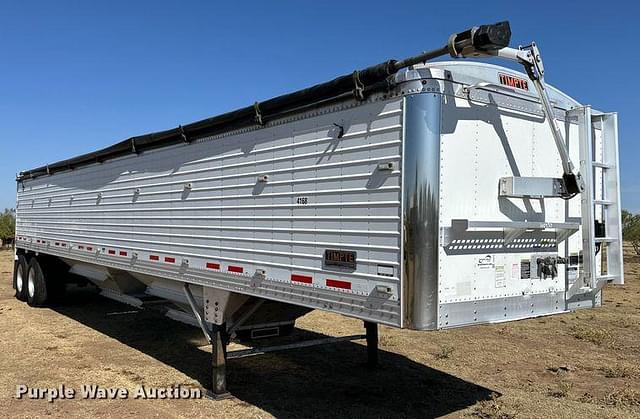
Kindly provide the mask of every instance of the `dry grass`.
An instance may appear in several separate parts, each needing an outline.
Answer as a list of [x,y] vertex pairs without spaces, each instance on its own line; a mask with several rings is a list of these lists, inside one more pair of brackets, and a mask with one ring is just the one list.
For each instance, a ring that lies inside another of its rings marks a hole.
[[608,365],[600,368],[606,378],[633,378],[638,376],[638,368],[636,367],[618,364]]
[[473,412],[472,416],[478,417],[482,419],[512,419],[516,417],[515,413],[506,412],[502,404],[499,399],[499,396],[494,392],[489,400],[482,401],[478,403]]
[[442,345],[439,351],[434,355],[436,359],[442,360],[444,359],[448,359],[451,357],[455,350],[455,348],[451,346],[447,345]]
[[392,336],[384,334],[380,335],[379,336],[379,346],[383,348],[388,348],[392,347],[397,346],[397,342],[395,338]]
[[571,329],[571,335],[577,339],[587,341],[593,343],[597,345],[602,345],[606,343],[613,343],[613,337],[610,331],[605,329],[600,328],[588,325],[574,325]]
[[555,389],[549,390],[549,396],[557,398],[564,398],[568,397],[573,387],[573,383],[565,379],[559,379],[557,385]]
[[608,393],[605,397],[603,401],[605,404],[618,407],[640,407],[640,391],[629,388],[624,388],[622,389],[615,389]]

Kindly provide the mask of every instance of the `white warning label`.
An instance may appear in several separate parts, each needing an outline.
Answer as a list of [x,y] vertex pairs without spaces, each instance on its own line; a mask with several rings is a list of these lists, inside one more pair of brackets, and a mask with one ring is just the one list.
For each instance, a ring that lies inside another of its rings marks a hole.
[[514,279],[520,279],[520,264],[518,263],[513,263],[512,265],[511,274],[511,278]]

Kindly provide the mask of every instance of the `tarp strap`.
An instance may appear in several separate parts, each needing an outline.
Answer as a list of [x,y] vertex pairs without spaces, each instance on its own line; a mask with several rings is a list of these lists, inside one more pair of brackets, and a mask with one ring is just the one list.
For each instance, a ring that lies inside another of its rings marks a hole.
[[257,100],[254,104],[255,118],[256,123],[263,127],[264,123],[264,122],[262,114],[260,110],[259,103]]
[[360,79],[360,72],[356,70],[357,71],[354,71],[352,76],[354,84],[354,88],[353,93],[356,100],[363,101],[365,97],[364,96],[364,91],[365,87],[361,80]]
[[180,136],[181,136],[183,142],[188,143],[189,143],[189,141],[185,133],[184,129],[182,125],[179,125]]

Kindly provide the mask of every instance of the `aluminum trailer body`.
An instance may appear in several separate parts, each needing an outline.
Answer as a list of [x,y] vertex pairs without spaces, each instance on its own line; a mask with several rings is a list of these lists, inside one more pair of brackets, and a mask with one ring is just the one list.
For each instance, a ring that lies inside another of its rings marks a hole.
[[[411,65],[389,76],[387,89],[360,98],[356,95],[281,117],[185,142],[128,154],[38,176],[25,173],[18,178],[16,243],[18,255],[51,255],[65,262],[71,272],[88,278],[109,296],[138,306],[147,295],[175,303],[170,316],[193,318],[189,307],[203,306],[205,321],[220,325],[256,314],[239,308],[257,300],[272,302],[270,324],[286,324],[310,309],[326,310],[370,322],[417,330],[434,330],[481,323],[508,321],[599,306],[604,283],[623,283],[619,231],[619,197],[616,114],[594,111],[552,87],[545,88],[571,160],[579,163],[585,188],[576,199],[568,199],[562,179],[563,161],[536,88],[527,74],[489,64],[453,61]],[[186,282],[193,292],[193,302],[182,287]]]
[[[161,148],[18,183],[17,206],[17,248],[62,257],[76,273],[87,276],[110,295],[127,294],[127,288],[186,303],[178,281],[334,312],[392,326],[422,330],[517,319],[561,312],[573,307],[566,291],[578,277],[583,246],[580,228],[569,221],[581,218],[580,200],[499,196],[500,179],[510,177],[553,177],[561,166],[534,92],[499,87],[502,73],[524,81],[526,75],[485,63],[434,63],[397,74],[395,92],[376,95],[361,103],[353,100],[271,122],[266,126],[239,130],[185,144]],[[578,126],[565,115],[582,105],[556,90],[551,91],[558,119],[566,124],[571,154],[579,161]],[[566,257],[570,263],[545,278],[537,272],[538,257]],[[490,226],[456,232],[454,220],[493,222]],[[575,306],[600,304],[598,293],[575,301]],[[519,223],[528,230],[509,242],[506,234]],[[327,260],[324,253],[334,251],[341,257],[355,256],[353,262]],[[110,277],[118,270],[128,274],[121,285]],[[572,229],[577,230],[563,242],[557,238]],[[468,91],[464,88],[479,83],[493,83]],[[596,138],[596,150],[603,148]]]

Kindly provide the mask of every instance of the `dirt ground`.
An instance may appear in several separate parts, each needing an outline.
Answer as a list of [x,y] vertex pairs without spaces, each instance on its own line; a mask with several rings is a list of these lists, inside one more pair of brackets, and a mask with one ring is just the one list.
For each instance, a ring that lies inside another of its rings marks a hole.
[[[438,416],[494,418],[529,417],[640,417],[640,258],[626,251],[626,285],[606,287],[603,308],[502,324],[477,326],[438,332],[417,332],[381,327],[381,367],[372,371],[365,367],[366,354],[363,342],[351,342],[282,352],[228,361],[229,387],[233,397],[226,400],[60,400],[56,401],[16,399],[16,385],[49,388],[61,385],[77,389],[85,383],[133,390],[140,385],[162,387],[181,385],[210,386],[209,350],[198,329],[180,324],[152,312],[133,310],[129,307],[97,296],[87,288],[71,292],[65,304],[50,308],[34,309],[15,299],[11,285],[12,252],[0,251],[0,414],[4,417],[225,417],[434,417]],[[298,321],[294,339],[362,333],[362,322],[323,312],[312,312]]]

